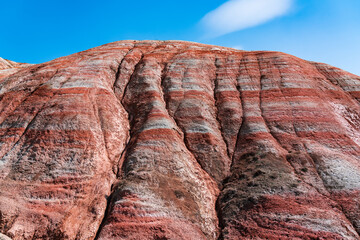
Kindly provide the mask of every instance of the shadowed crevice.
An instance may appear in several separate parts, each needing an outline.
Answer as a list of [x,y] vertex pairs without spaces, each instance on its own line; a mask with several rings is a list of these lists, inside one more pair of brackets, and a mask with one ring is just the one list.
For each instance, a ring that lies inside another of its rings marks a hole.
[[[122,58],[115,73],[115,80],[113,84],[113,90],[115,94],[116,92],[115,88],[117,88],[117,84],[120,79],[119,78],[122,66],[127,56],[131,53],[132,53],[136,45],[135,43],[126,53]],[[121,94],[123,94],[122,92]]]
[[111,213],[112,209],[112,201],[116,192],[116,184],[113,183],[111,186],[111,192],[109,196],[107,197],[106,198],[106,207],[104,213],[104,215],[99,226],[95,235],[94,240],[98,240],[100,236],[102,230],[105,225],[109,215]]
[[217,96],[216,91],[218,89],[219,85],[219,81],[218,72],[220,67],[221,69],[221,65],[218,63],[219,61],[218,55],[217,57],[215,53],[214,67],[215,65],[215,78],[213,81],[213,90],[212,88],[213,93],[214,105],[216,111],[215,116],[215,118],[218,124],[218,128],[221,134],[222,138],[223,141],[226,147],[226,152],[229,159],[231,159],[229,149],[229,143],[225,140],[223,128],[221,119],[219,117],[219,108],[218,103],[219,105],[219,100]]
[[241,88],[241,84],[239,83],[239,79],[242,74],[241,73],[241,68],[243,65],[246,69],[246,64],[244,59],[245,57],[245,53],[242,57],[242,58],[239,63],[237,76],[236,77],[236,88],[239,93],[240,100],[241,104],[242,111],[241,112],[242,114],[241,119],[241,123],[239,127],[235,143],[234,151],[232,157],[231,156],[231,161],[230,172],[232,172],[232,167],[234,166],[235,154],[238,148],[240,137],[241,139],[241,131],[244,124],[245,117],[244,116],[245,113],[243,92]]

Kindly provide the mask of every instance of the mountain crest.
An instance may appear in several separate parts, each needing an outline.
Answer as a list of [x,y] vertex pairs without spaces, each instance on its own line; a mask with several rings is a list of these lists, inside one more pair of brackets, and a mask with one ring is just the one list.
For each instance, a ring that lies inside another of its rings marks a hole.
[[0,58],[0,232],[14,239],[293,239],[360,239],[360,77],[325,64],[306,61],[284,53],[260,51],[250,52],[221,47],[178,41],[119,41],[36,65],[22,65]]

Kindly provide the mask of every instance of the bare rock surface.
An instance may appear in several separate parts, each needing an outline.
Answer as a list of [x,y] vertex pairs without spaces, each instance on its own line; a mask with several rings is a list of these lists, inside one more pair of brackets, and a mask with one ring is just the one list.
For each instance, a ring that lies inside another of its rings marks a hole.
[[23,63],[19,63],[4,59],[0,57],[0,82],[2,77],[3,78],[6,77],[18,71],[19,70],[24,67],[30,66],[32,64]]
[[11,240],[11,238],[10,238],[5,235],[1,233],[0,234],[0,240]]
[[15,240],[20,239],[360,239],[360,77],[325,64],[306,61],[284,53],[260,51],[249,52],[214,46],[178,41],[119,41],[36,65],[19,64],[0,58],[0,232]]

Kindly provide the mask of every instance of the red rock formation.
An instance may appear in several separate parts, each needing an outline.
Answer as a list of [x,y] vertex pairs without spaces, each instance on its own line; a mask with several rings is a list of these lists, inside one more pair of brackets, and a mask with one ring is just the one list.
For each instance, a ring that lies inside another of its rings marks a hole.
[[359,239],[360,225],[360,77],[324,64],[310,62],[279,52],[248,52],[213,46],[175,41],[120,41],[54,60],[44,64],[19,66],[12,62],[0,61],[0,232],[15,239],[280,239]]
[[4,59],[0,57],[0,79],[5,77],[16,72],[21,68],[29,66],[30,64],[21,63],[17,63],[9,60]]

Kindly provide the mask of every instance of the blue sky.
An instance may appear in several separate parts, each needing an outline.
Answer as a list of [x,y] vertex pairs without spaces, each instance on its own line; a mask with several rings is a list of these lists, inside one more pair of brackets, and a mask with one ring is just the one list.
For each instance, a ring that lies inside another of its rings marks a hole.
[[230,47],[241,48],[245,50],[270,50],[286,52],[308,60],[324,62],[339,67],[356,74],[360,76],[360,0],[209,0],[156,1],[142,0],[132,1],[110,0],[95,1],[91,0],[54,0],[50,1],[38,0],[31,1],[21,0],[2,1],[0,11],[3,22],[0,34],[0,57],[20,62],[39,63],[114,41],[129,39],[142,40],[146,39],[163,40],[185,40]]

